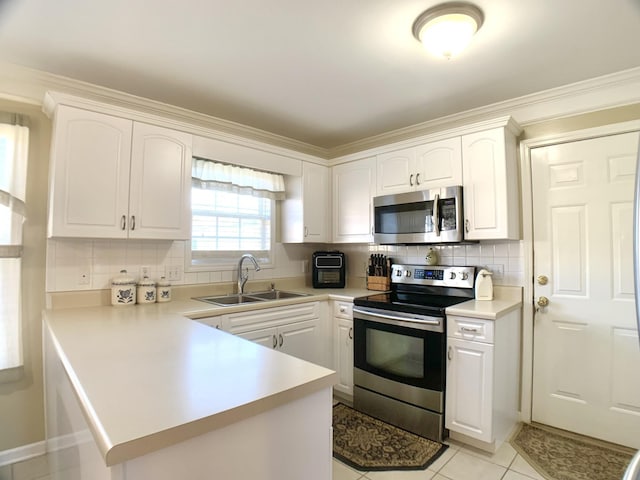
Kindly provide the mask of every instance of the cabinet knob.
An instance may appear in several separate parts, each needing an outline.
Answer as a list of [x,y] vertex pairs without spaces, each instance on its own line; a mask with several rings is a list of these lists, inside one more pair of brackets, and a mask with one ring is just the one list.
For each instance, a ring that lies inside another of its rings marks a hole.
[[452,348],[450,345],[448,349],[447,357],[450,361],[453,360],[453,355]]
[[276,335],[274,333],[273,338],[273,343],[272,348],[276,349],[275,348],[277,347],[278,343]]
[[281,334],[279,334],[279,347],[282,347],[283,345],[283,335]]
[[342,313],[346,313],[347,309],[345,306],[340,306],[339,310],[341,314]]
[[416,185],[418,186],[420,185],[419,176],[421,174],[417,173],[416,176]]
[[353,338],[353,328],[352,326],[349,330],[348,335],[348,337],[351,341]]
[[126,215],[122,215],[121,220],[121,230],[125,230],[126,228]]
[[465,221],[465,233],[469,233],[470,227],[469,221],[467,218]]
[[414,176],[412,173],[410,176],[410,182],[409,180],[410,186],[414,186],[413,182],[413,178]]
[[136,221],[135,220],[135,215],[132,215],[131,217],[130,226],[130,230],[135,230]]

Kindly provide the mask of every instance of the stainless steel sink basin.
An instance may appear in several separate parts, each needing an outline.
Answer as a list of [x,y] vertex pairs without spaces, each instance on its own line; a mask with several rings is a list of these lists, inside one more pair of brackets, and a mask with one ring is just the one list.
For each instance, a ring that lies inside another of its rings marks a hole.
[[245,295],[230,294],[232,295],[216,296],[202,297],[198,297],[195,299],[220,306],[229,306],[255,302],[260,302],[265,300],[258,298],[252,297]]
[[300,297],[309,296],[309,294],[303,293],[293,292],[278,290],[268,290],[270,291],[259,292],[255,292],[244,294],[247,296],[264,300],[274,300],[294,298]]
[[307,296],[310,294],[277,290],[268,290],[270,291],[247,293],[242,295],[234,294],[214,296],[197,297],[194,299],[220,306],[230,306],[248,303],[302,297]]

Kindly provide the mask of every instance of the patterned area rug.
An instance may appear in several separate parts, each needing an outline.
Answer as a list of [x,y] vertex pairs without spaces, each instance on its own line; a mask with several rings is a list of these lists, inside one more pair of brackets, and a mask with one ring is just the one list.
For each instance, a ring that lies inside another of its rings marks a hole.
[[516,451],[523,457],[544,477],[550,480],[620,480],[623,476],[625,469],[632,457],[632,450],[578,435],[538,425],[523,424],[519,431],[515,433],[510,442]]
[[335,458],[361,471],[404,470],[419,470],[424,469],[435,460],[446,450],[447,446],[427,439],[393,426],[357,411],[343,404],[338,404],[333,407],[333,454]]

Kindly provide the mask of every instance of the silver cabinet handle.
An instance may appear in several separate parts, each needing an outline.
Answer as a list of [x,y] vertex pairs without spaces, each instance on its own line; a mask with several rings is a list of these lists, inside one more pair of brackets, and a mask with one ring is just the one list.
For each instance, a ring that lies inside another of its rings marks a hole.
[[439,211],[439,194],[436,194],[434,199],[433,214],[433,219],[436,236],[440,236],[440,232]]
[[353,327],[352,327],[349,330],[348,337],[351,341],[353,338]]
[[464,327],[464,326],[459,329],[463,332],[473,333],[477,333],[478,331],[478,329],[477,328],[469,327]]
[[470,224],[468,219],[466,219],[465,222],[465,233],[469,233],[470,228]]
[[415,185],[413,183],[413,179],[414,175],[412,173],[410,176],[410,186],[411,186]]
[[420,185],[419,176],[421,174],[417,173],[416,176],[416,185],[418,186]]
[[133,230],[135,230],[135,226],[136,224],[135,219],[135,215],[132,215],[131,218],[131,225],[130,229]]
[[126,215],[122,215],[121,220],[121,230],[125,230],[126,228]]
[[453,355],[452,348],[450,345],[448,349],[447,357],[450,361],[453,360]]
[[274,333],[273,338],[273,343],[272,348],[276,348],[278,344],[276,335]]
[[281,334],[279,334],[279,347],[282,347],[283,345],[283,335]]
[[221,326],[220,325],[216,325],[215,328],[217,329],[221,329]]
[[308,227],[305,226],[304,229],[304,237],[307,237],[308,235]]

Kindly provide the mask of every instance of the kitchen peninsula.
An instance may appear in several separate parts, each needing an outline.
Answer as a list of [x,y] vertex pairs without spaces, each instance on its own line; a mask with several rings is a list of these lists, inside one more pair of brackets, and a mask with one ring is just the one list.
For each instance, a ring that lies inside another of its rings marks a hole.
[[106,306],[49,310],[44,313],[44,334],[47,416],[47,436],[52,478],[131,480],[141,479],[218,478],[228,480],[253,478],[306,479],[325,479],[331,476],[331,424],[332,390],[337,375],[332,370],[268,349],[184,317],[185,310],[193,317],[209,308],[194,300],[161,304],[114,307]]

